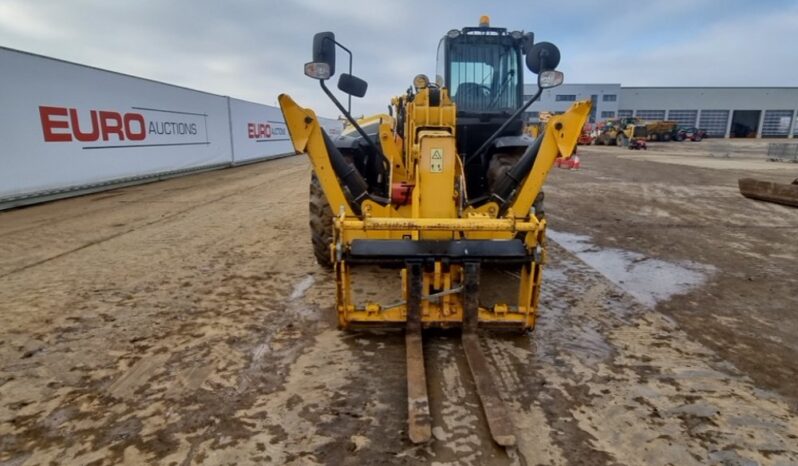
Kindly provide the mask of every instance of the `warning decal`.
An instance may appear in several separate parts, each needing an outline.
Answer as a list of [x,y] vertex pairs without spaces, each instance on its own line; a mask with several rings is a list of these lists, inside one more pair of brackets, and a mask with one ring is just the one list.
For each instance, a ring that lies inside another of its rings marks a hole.
[[435,173],[439,173],[443,172],[443,149],[439,148],[431,148],[430,167],[430,172]]

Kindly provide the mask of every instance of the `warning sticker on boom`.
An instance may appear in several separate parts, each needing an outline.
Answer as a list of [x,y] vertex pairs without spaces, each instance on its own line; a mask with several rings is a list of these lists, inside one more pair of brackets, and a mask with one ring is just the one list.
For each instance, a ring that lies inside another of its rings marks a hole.
[[430,164],[430,172],[435,173],[439,173],[443,172],[443,149],[438,148],[431,149]]

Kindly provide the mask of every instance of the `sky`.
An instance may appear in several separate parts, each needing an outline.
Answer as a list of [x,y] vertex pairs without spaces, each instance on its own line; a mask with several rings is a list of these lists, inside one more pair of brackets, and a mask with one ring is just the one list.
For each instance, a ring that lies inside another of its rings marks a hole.
[[[437,42],[448,30],[477,25],[480,15],[490,15],[492,26],[535,32],[536,40],[557,43],[562,53],[560,68],[570,83],[620,83],[626,86],[798,86],[798,0],[655,0],[459,1],[413,0],[391,1],[365,0],[217,0],[0,0],[0,45],[8,47],[274,106],[279,93],[288,93],[302,105],[314,108],[319,114],[335,118],[339,113],[319,89],[318,82],[303,75],[303,64],[310,60],[313,33],[329,30],[354,53],[353,73],[370,83],[364,99],[353,99],[353,114],[383,113],[392,96],[403,93],[419,72],[434,78]],[[534,82],[529,71],[524,81]]]

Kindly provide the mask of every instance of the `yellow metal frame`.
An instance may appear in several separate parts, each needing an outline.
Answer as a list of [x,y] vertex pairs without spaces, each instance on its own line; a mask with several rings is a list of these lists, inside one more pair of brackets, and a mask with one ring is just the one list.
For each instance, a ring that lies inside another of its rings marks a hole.
[[[407,309],[404,303],[389,304],[369,303],[357,308],[353,301],[351,265],[343,258],[351,242],[357,239],[426,239],[443,240],[470,239],[509,240],[520,236],[535,261],[519,267],[520,282],[516,302],[478,308],[479,324],[528,328],[534,327],[545,255],[545,220],[539,220],[531,209],[557,157],[570,157],[590,110],[590,101],[575,103],[567,112],[550,118],[533,168],[520,185],[508,210],[500,217],[500,207],[493,201],[476,208],[460,209],[464,189],[462,161],[455,146],[456,108],[445,89],[439,89],[439,105],[430,105],[430,89],[420,89],[411,103],[403,96],[392,99],[392,104],[405,108],[404,139],[398,136],[393,119],[380,119],[379,136],[383,153],[391,167],[390,183],[403,182],[414,185],[410,205],[381,205],[368,199],[360,204],[361,215],[355,215],[333,170],[316,115],[312,110],[301,107],[285,94],[278,97],[296,153],[307,153],[335,216],[330,254],[333,260],[336,277],[336,301],[339,325],[343,328],[362,325],[399,325],[407,322]],[[423,292],[421,306],[421,323],[426,326],[460,326],[464,320],[462,296],[457,292],[463,281],[463,271],[460,265],[436,261],[423,271]],[[401,269],[402,289],[406,290],[406,269]]]

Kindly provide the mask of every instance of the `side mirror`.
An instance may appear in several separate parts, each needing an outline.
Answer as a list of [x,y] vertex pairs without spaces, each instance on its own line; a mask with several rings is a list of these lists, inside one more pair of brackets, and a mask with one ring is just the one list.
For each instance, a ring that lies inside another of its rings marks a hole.
[[367,82],[351,74],[343,73],[340,77],[338,83],[338,88],[343,92],[350,95],[361,98],[366,94],[368,84]]
[[328,79],[335,74],[335,35],[331,32],[321,32],[314,35],[313,42],[313,61],[305,64],[305,74],[310,77],[315,79],[324,80]]
[[526,64],[529,70],[538,75],[542,71],[554,70],[558,65],[560,61],[560,51],[555,45],[549,42],[540,42],[533,45],[526,54]]
[[561,71],[551,70],[543,71],[538,75],[538,88],[544,89],[556,87],[562,84],[564,80],[564,75]]

